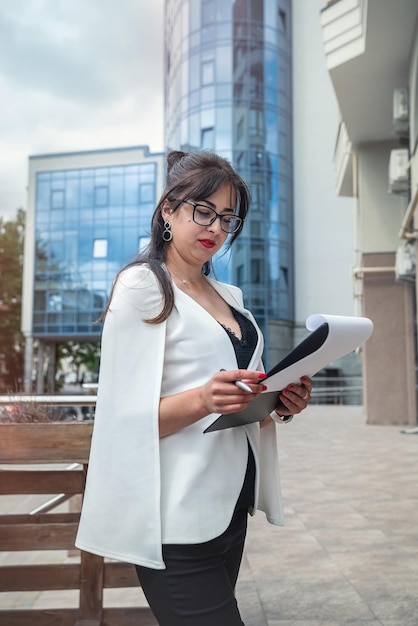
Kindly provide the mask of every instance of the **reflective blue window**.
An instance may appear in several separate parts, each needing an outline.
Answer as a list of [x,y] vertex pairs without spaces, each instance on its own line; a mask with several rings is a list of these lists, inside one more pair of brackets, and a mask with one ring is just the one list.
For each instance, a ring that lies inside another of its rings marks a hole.
[[36,203],[38,211],[49,211],[50,207],[50,184],[49,180],[42,179],[37,186],[36,195]]
[[64,191],[60,189],[61,190],[52,190],[51,195],[51,208],[54,209],[60,209],[64,207]]
[[211,128],[202,129],[201,134],[201,148],[204,149],[213,149],[214,147],[214,142],[215,136],[214,129],[213,127]]
[[90,207],[94,206],[94,188],[93,179],[91,176],[83,177],[83,171],[82,174],[82,178],[80,182],[80,207]]
[[206,61],[202,63],[201,74],[201,81],[202,85],[208,85],[213,83],[215,78],[215,67],[213,61]]
[[79,182],[79,178],[71,178],[67,179],[65,187],[65,208],[78,208],[80,201],[79,194],[80,186]]
[[107,206],[108,204],[108,200],[109,192],[108,187],[107,185],[104,185],[100,186],[96,186],[95,189],[95,205],[96,207],[100,207]]
[[202,27],[213,24],[215,20],[215,0],[202,0]]
[[111,206],[119,205],[123,204],[123,190],[124,186],[123,179],[123,175],[118,173],[117,175],[111,176],[110,181],[110,189],[109,191],[110,197],[109,201]]
[[155,189],[154,184],[146,183],[142,183],[139,187],[139,202],[143,204],[146,203],[153,202],[155,195]]
[[120,268],[137,254],[139,239],[149,237],[150,221],[156,201],[157,163],[140,163],[132,165],[38,173],[36,182],[35,230],[36,236],[35,281],[33,324],[33,335],[41,337],[55,336],[64,340],[73,337],[97,337],[101,331],[101,326],[95,322],[105,306],[114,277]]
[[[215,261],[216,275],[230,281],[237,281],[243,288],[246,301],[254,311],[261,326],[267,330],[271,320],[293,321],[293,253],[291,148],[292,144],[291,91],[291,4],[290,0],[181,0],[182,11],[186,5],[190,12],[190,22],[183,20],[181,29],[173,17],[172,27],[174,32],[167,31],[166,48],[171,60],[165,78],[170,96],[166,103],[167,134],[165,143],[174,149],[194,149],[210,146],[213,135],[215,151],[231,159],[252,190],[254,202],[242,235],[236,243],[227,259],[217,255]],[[175,16],[178,12],[179,0],[167,0],[165,8]],[[180,91],[176,86],[177,76],[187,76],[189,83],[183,78]],[[177,54],[176,49],[185,50],[189,42],[191,47],[186,55]],[[206,118],[206,111],[215,112],[211,120]],[[261,257],[260,243],[265,253]]]

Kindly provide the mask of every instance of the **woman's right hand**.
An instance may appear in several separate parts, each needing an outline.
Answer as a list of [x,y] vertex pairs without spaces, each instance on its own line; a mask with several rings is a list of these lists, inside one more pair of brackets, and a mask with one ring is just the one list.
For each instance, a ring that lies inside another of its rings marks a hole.
[[[262,382],[266,376],[263,372],[238,369],[228,371],[222,370],[218,372],[203,385],[186,390],[173,395],[161,398],[159,409],[159,432],[161,438],[173,434],[212,413],[217,413],[221,414],[244,410],[256,396],[266,389]],[[242,389],[234,384],[239,379],[251,388],[251,393]]]
[[[244,410],[260,393],[267,388],[262,384],[267,375],[262,372],[243,369],[235,370],[222,370],[218,372],[204,385],[200,388],[203,404],[207,410],[207,414],[214,413],[219,413],[224,414]],[[249,387],[252,392],[242,389],[235,384],[236,381],[241,381]]]

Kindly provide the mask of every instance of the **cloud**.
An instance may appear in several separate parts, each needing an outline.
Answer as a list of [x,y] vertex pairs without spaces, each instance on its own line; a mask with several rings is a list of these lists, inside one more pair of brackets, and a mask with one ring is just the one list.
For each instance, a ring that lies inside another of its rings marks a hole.
[[[90,101],[113,98],[142,79],[153,89],[160,86],[158,78],[162,72],[155,70],[155,63],[162,60],[162,37],[161,11],[156,11],[162,2],[145,3],[132,0],[90,0],[86,3],[79,0],[2,0],[0,19],[0,70],[15,86],[23,86],[26,90],[47,91],[60,97]],[[152,36],[153,31],[159,35],[156,41]]]
[[2,0],[0,8],[0,96],[3,114],[0,118],[0,215],[25,205],[25,191],[27,172],[27,159],[30,154],[50,153],[99,148],[149,144],[152,150],[162,150],[163,120],[163,0],[88,0]]

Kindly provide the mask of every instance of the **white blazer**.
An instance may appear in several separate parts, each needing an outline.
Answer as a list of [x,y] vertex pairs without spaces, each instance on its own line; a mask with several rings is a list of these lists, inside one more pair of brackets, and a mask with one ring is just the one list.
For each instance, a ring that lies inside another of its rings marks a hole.
[[[256,483],[254,512],[257,508],[264,511],[271,524],[283,525],[283,514],[280,491],[275,423],[260,429],[258,423],[204,434],[204,430],[219,414],[212,414],[170,436],[159,439],[158,416],[160,398],[203,384],[219,369],[237,369],[237,363],[232,343],[222,327],[208,312],[175,286],[175,307],[166,322],[150,325],[144,321],[161,311],[161,293],[154,274],[144,265],[126,269],[117,282],[103,329],[99,386],[86,487],[76,545],[86,551],[119,560],[163,570],[162,543],[201,543],[219,535],[228,527],[243,481],[247,463],[249,441],[256,460]],[[241,291],[237,288],[208,279],[225,301],[251,319],[257,329],[258,341],[248,369],[261,369],[263,338],[250,312],[243,308]]]

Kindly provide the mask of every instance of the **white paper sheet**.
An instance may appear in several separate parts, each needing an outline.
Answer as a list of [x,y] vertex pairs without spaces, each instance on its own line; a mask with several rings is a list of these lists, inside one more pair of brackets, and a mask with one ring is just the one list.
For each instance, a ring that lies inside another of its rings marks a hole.
[[[306,328],[311,332],[316,331],[318,336],[322,324],[328,324],[328,332],[323,341],[315,342],[312,335],[307,337],[289,356],[301,349],[296,362],[276,373],[269,372],[269,377],[263,382],[267,387],[267,391],[276,391],[284,389],[289,383],[298,383],[301,377],[306,375],[311,377],[326,365],[351,352],[364,343],[371,336],[373,329],[373,324],[370,319],[362,317],[343,316],[320,314],[313,314],[306,319]],[[313,353],[309,351],[315,343]]]

